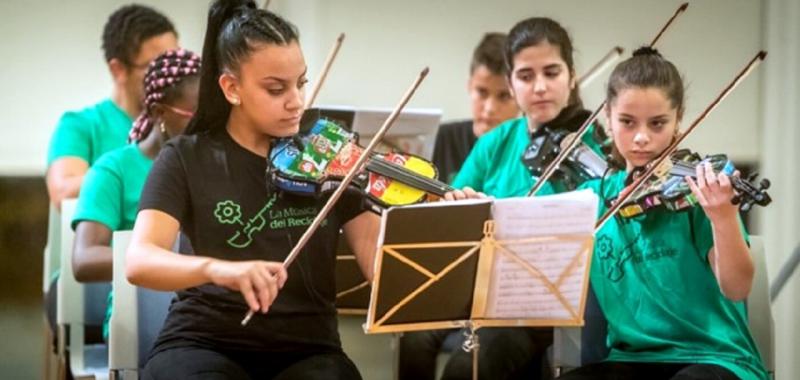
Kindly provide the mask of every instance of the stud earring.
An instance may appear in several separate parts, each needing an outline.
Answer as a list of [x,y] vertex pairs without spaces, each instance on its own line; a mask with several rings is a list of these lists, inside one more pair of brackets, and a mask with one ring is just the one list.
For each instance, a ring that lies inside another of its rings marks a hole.
[[234,106],[238,106],[240,103],[241,102],[239,98],[233,98],[231,101],[231,102]]
[[166,133],[165,123],[162,121],[159,125],[159,126],[161,133],[165,135]]

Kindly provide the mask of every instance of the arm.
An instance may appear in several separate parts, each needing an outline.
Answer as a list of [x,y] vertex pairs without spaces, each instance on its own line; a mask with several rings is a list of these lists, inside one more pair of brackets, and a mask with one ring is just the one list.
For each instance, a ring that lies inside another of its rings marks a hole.
[[106,226],[100,223],[91,221],[82,221],[77,225],[72,258],[72,268],[75,279],[80,282],[107,282],[112,280],[112,262],[113,257],[111,246],[112,231]]
[[251,309],[266,313],[287,278],[287,274],[281,263],[261,261],[228,261],[209,257],[180,255],[169,250],[173,245],[179,230],[179,222],[168,214],[157,210],[147,209],[139,212],[133,232],[132,240],[126,254],[126,277],[132,284],[158,290],[172,291],[211,283],[241,292]]
[[49,197],[51,202],[60,210],[61,203],[64,199],[75,198],[77,197],[85,175],[88,170],[88,163],[83,159],[76,157],[64,157],[56,159],[49,167],[46,176],[46,183]]
[[744,300],[750,293],[755,271],[748,247],[739,226],[738,217],[738,207],[731,202],[734,192],[729,179],[725,174],[715,175],[710,165],[697,166],[697,183],[688,177],[686,179],[693,193],[711,222],[714,243],[708,253],[709,263],[724,296],[734,301]]
[[365,278],[371,282],[374,274],[374,259],[377,248],[377,241],[380,228],[380,217],[372,212],[363,212],[346,223],[343,227],[345,236],[350,246],[353,251],[360,268]]

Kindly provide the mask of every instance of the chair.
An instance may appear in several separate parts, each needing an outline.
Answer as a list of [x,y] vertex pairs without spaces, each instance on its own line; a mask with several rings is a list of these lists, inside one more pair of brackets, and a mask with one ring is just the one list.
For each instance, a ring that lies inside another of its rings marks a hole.
[[[42,275],[43,295],[45,299],[45,307],[47,307],[46,303],[48,291],[50,290],[50,285],[57,274],[60,263],[59,251],[60,247],[60,243],[58,240],[60,236],[60,222],[61,214],[51,202],[49,208],[48,221],[47,240],[46,245],[43,251],[43,266]],[[43,370],[45,379],[51,379],[57,377],[53,369],[58,367],[59,355],[60,353],[54,345],[54,333],[51,329],[46,312],[44,318],[43,330],[44,344],[44,356]],[[57,291],[54,287],[53,291]]]
[[581,366],[601,361],[607,357],[609,352],[606,345],[607,327],[607,321],[600,307],[590,283],[588,289],[584,313],[584,327],[554,327],[554,341],[551,351],[551,364],[554,376],[558,377],[563,373]]
[[769,276],[763,239],[759,236],[750,235],[750,250],[755,268],[755,275],[750,295],[747,300],[747,307],[749,323],[749,328],[758,348],[765,366],[771,376],[775,379],[775,357],[774,348],[775,332],[769,290]]
[[139,370],[144,367],[149,352],[165,320],[171,300],[175,293],[156,291],[134,286],[128,282],[125,273],[126,252],[132,236],[132,231],[118,231],[113,233],[113,290],[112,313],[109,329],[109,373],[111,379],[137,379]]
[[94,284],[84,285],[75,280],[72,269],[72,258],[74,234],[71,228],[71,220],[76,208],[76,199],[62,201],[58,241],[60,254],[60,272],[57,283],[57,316],[59,351],[64,361],[68,361],[70,371],[75,379],[83,378],[106,379],[108,374],[107,363],[107,345],[102,343],[98,344],[86,344],[85,339],[86,325],[97,326],[102,325],[105,313],[106,297],[110,289],[110,284]]
[[339,332],[343,350],[354,363],[364,379],[393,379],[396,372],[393,367],[395,360],[396,345],[392,334],[366,335],[362,326],[365,321],[365,315],[347,315],[339,314],[338,319]]

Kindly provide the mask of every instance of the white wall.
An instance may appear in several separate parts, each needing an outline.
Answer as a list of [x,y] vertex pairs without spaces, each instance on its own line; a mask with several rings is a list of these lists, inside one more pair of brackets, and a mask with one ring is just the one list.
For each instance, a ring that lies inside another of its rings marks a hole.
[[[22,0],[2,0],[0,4],[0,51],[3,57],[0,66],[0,83],[4,89],[0,93],[0,175],[43,175],[50,136],[61,113],[66,110],[82,108],[109,96],[111,91],[111,82],[101,47],[102,30],[107,18],[114,10],[131,1],[113,0],[26,1]],[[182,45],[199,53],[201,48],[208,2],[195,0],[179,0],[161,1],[145,0],[138,3],[152,5],[170,17],[179,32]]]
[[[515,22],[530,16],[548,16],[560,21],[572,34],[576,50],[577,72],[582,73],[606,54],[612,46],[619,45],[631,51],[638,46],[648,43],[682,2],[654,0],[557,1],[509,0],[500,1],[454,0],[372,0],[273,0],[270,6],[298,25],[312,80],[318,72],[333,41],[340,31],[348,35],[317,102],[373,106],[393,106],[421,67],[430,66],[431,72],[410,105],[443,108],[445,119],[469,117],[468,99],[465,89],[469,62],[473,48],[485,31],[508,31]],[[694,1],[657,46],[685,75],[689,86],[686,125],[693,119],[755,54],[761,46],[761,2],[749,0],[729,1]],[[739,160],[758,160],[760,71],[756,71],[737,91],[724,102],[687,144],[702,152],[725,152]],[[593,110],[602,100],[602,89],[610,71],[598,78],[584,94],[585,105]]]
[[[562,1],[507,0],[494,2],[471,0],[272,0],[270,8],[282,13],[299,26],[312,80],[319,70],[330,46],[339,32],[347,32],[347,39],[317,102],[371,106],[393,106],[420,68],[430,65],[432,72],[410,105],[443,108],[445,118],[460,118],[469,116],[465,86],[471,51],[484,31],[507,31],[517,20],[534,15],[550,16],[562,22],[574,36],[578,72],[584,71],[616,44],[631,49],[648,42],[681,2],[652,0]],[[109,95],[110,83],[100,47],[100,32],[109,13],[128,1],[112,0],[31,1],[5,0],[0,3],[0,49],[4,57],[0,72],[0,81],[6,90],[0,92],[0,175],[42,175],[48,142],[57,119],[64,110],[83,107]],[[693,1],[688,11],[663,39],[659,48],[683,70],[690,85],[687,122],[691,120],[761,45],[762,1],[742,0]],[[688,144],[703,152],[726,152],[740,160],[755,161],[759,154],[759,74],[758,70],[718,110]],[[174,19],[184,47],[200,51],[208,1],[193,0],[141,1],[153,5]],[[603,75],[583,95],[588,108],[593,108],[602,100]]]

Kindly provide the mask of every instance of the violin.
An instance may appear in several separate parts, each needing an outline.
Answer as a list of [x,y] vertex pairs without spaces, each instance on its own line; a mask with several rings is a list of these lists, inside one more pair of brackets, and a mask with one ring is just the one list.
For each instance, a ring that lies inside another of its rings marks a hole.
[[[564,161],[552,175],[553,179],[564,184],[568,190],[574,190],[581,184],[591,179],[601,178],[606,172],[608,168],[607,160],[581,141],[577,146],[570,150]],[[550,162],[554,161],[576,136],[574,132],[549,128],[545,126],[532,140],[530,146],[524,151],[522,159],[523,163],[534,177],[541,178]],[[609,151],[610,140],[601,136],[602,128],[596,128],[593,136],[594,140],[601,142],[601,147],[605,153]]]
[[[757,186],[752,183],[758,174],[754,174],[746,179],[734,175],[735,167],[732,161],[724,154],[709,155],[703,158],[698,154],[686,149],[681,149],[676,151],[671,155],[670,160],[666,160],[639,188],[634,190],[629,199],[620,206],[619,215],[625,218],[635,217],[655,208],[663,207],[671,211],[682,211],[699,204],[684,178],[688,176],[696,179],[696,166],[710,163],[715,172],[730,176],[731,184],[737,194],[732,200],[733,204],[738,204],[740,211],[745,212],[749,211],[753,205],[766,206],[771,203],[771,198],[766,190],[770,185],[770,180],[763,178]],[[642,169],[632,171],[628,179],[629,181],[641,174]]]
[[[301,132],[291,138],[278,139],[274,144],[269,156],[267,179],[281,191],[307,196],[324,196],[337,188],[342,179],[364,153],[364,148],[359,145],[357,133],[351,132],[334,120],[318,117],[318,111],[312,109],[304,114],[305,121],[301,121]],[[372,153],[366,162],[365,168],[355,177],[353,187],[366,195],[372,209],[377,212],[388,207],[408,205],[422,202],[428,199],[429,193],[442,198],[446,192],[453,190],[450,186],[437,180],[438,171],[432,163],[418,156],[406,153],[391,152],[389,153]]]

